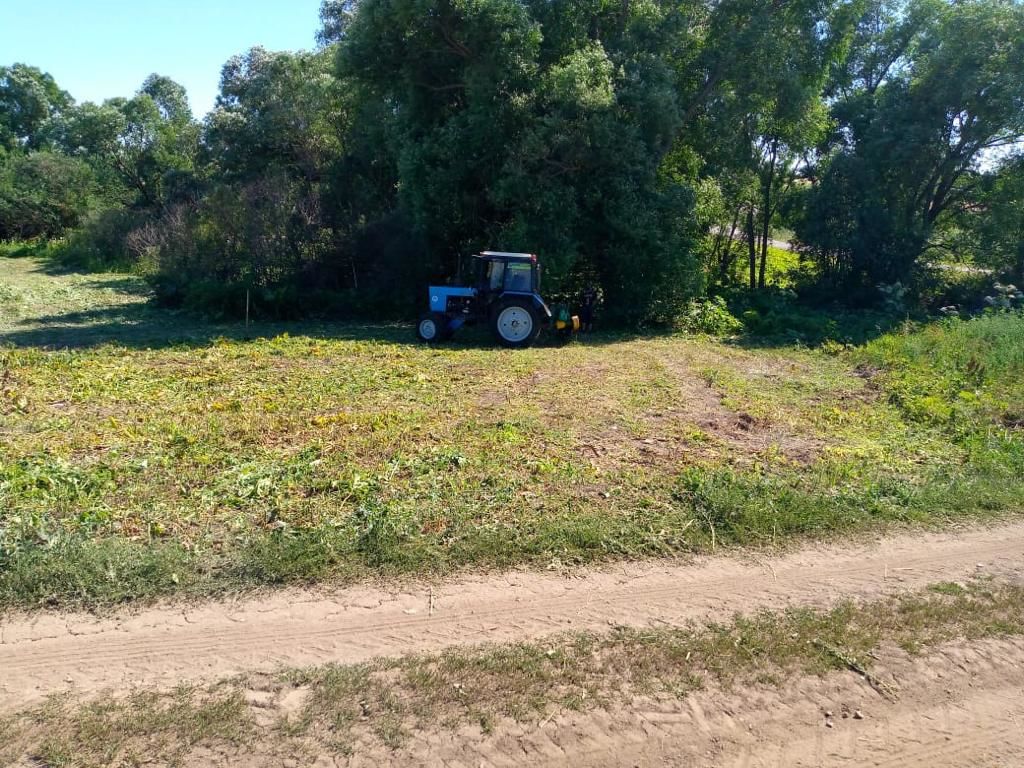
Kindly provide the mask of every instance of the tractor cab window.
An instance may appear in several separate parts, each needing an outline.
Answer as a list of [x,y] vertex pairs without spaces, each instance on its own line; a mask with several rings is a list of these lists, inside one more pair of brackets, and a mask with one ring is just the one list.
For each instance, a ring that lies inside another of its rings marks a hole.
[[498,261],[491,261],[487,263],[486,272],[486,284],[490,291],[495,292],[501,292],[505,277],[505,263]]
[[532,264],[524,262],[520,263],[513,262],[508,264],[506,269],[505,282],[504,287],[506,291],[528,293],[532,291]]

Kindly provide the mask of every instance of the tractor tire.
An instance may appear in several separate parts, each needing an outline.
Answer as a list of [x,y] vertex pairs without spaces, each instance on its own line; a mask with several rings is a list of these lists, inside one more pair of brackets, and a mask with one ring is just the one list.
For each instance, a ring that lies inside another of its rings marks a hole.
[[447,330],[448,322],[448,318],[441,313],[431,312],[422,316],[417,325],[416,334],[420,341],[427,343],[437,343],[446,341],[450,339],[451,333]]
[[523,349],[530,347],[537,339],[541,331],[541,317],[531,300],[523,298],[508,298],[498,303],[491,316],[492,331],[498,343],[508,348]]

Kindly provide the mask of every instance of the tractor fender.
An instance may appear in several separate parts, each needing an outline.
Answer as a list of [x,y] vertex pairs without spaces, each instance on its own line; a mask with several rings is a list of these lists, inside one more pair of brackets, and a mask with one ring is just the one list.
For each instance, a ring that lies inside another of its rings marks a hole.
[[517,292],[505,292],[499,297],[503,300],[507,297],[522,297],[530,299],[535,307],[541,315],[544,323],[550,323],[553,317],[551,311],[544,301],[542,297],[535,293]]

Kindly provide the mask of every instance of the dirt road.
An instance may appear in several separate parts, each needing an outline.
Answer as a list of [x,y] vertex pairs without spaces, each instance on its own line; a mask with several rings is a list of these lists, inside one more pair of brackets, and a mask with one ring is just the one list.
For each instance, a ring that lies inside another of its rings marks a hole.
[[467,578],[434,586],[416,585],[388,590],[366,586],[334,592],[282,592],[232,603],[153,608],[109,617],[46,614],[0,621],[0,711],[20,708],[51,693],[73,689],[84,692],[215,679],[243,672],[333,662],[356,662],[377,656],[435,650],[459,644],[521,640],[565,630],[601,630],[613,625],[646,626],[708,618],[727,618],[735,612],[792,605],[828,605],[843,597],[867,598],[979,573],[1020,576],[1024,571],[1024,522],[992,528],[899,537],[848,547],[816,547],[769,561],[728,557],[705,558],[691,564],[640,563],[575,574],[523,573]]
[[798,677],[778,686],[729,688],[711,687],[679,697],[667,695],[637,699],[581,712],[562,711],[527,722],[501,721],[488,734],[469,724],[456,732],[443,728],[420,731],[394,751],[373,740],[356,740],[341,754],[313,742],[304,760],[288,762],[281,750],[262,742],[227,748],[198,750],[184,763],[191,768],[279,768],[293,763],[323,768],[378,768],[402,766],[437,766],[445,768],[512,768],[519,766],[590,768],[626,767],[697,768],[819,768],[877,766],[884,768],[1016,768],[1024,763],[1024,637],[948,644],[917,657],[891,647],[881,650],[871,667],[893,689],[895,698],[884,698],[852,672],[837,672],[821,677]]
[[[455,766],[516,766],[592,768],[611,766],[658,766],[666,768],[780,768],[848,766],[879,766],[887,768],[1010,768],[1024,765],[1024,639],[950,645],[918,658],[890,648],[874,665],[880,677],[900,685],[896,701],[886,700],[851,672],[799,678],[784,686],[724,691],[717,688],[690,694],[683,699],[667,697],[633,701],[628,707],[561,714],[545,723],[505,724],[487,737],[468,730],[460,735],[427,733],[399,753],[361,748],[356,759],[323,757],[317,765],[375,766],[418,765]],[[235,756],[222,755],[219,764],[231,765]],[[273,764],[256,760],[253,765]]]

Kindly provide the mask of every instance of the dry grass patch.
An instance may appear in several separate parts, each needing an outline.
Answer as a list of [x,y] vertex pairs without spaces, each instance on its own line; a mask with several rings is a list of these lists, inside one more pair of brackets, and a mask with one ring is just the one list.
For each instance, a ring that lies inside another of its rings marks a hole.
[[254,735],[253,721],[241,691],[230,685],[217,685],[207,689],[183,687],[171,693],[139,692],[125,698],[105,698],[82,702],[69,697],[54,698],[41,708],[6,720],[7,738],[0,740],[0,758],[10,765],[27,758],[34,766],[97,766],[153,764],[180,765],[198,745],[237,744]]

